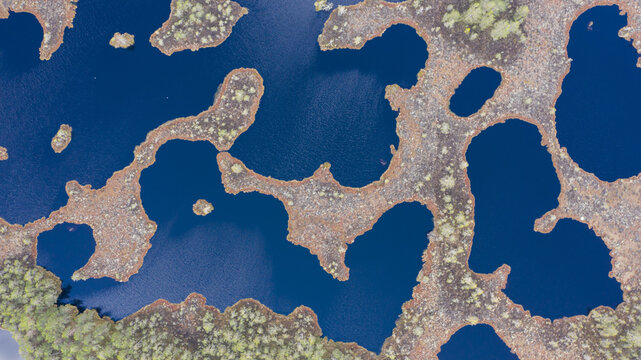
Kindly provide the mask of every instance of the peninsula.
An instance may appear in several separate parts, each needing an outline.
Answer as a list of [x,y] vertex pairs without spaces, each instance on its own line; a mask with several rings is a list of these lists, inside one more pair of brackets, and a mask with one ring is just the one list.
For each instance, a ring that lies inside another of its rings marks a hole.
[[231,35],[232,29],[238,20],[249,11],[232,0],[172,0],[170,17],[162,26],[151,35],[150,40],[151,44],[165,54],[170,55],[175,52],[187,49],[194,51],[204,48],[218,46]]
[[33,0],[0,0],[0,19],[6,19],[9,15],[9,11],[30,13],[34,15],[42,27],[43,31],[43,39],[40,48],[40,60],[49,60],[51,56],[60,46],[63,42],[63,38],[65,29],[73,27],[73,22],[76,12],[76,5],[77,0],[49,0],[45,1]]
[[[354,5],[334,8],[318,39],[321,50],[358,49],[396,23],[412,26],[429,46],[429,58],[411,89],[389,84],[384,94],[397,114],[398,148],[392,147],[392,160],[380,179],[362,188],[345,187],[335,180],[327,162],[303,180],[285,181],[261,175],[227,152],[237,138],[253,124],[264,90],[262,78],[256,70],[242,68],[231,71],[217,90],[212,107],[195,116],[174,119],[149,132],[146,139],[135,148],[132,163],[112,176],[100,190],[71,180],[66,186],[69,202],[46,217],[24,225],[10,224],[0,218],[0,284],[0,326],[11,331],[32,359],[45,356],[101,358],[218,359],[437,359],[442,345],[462,326],[488,324],[521,360],[637,359],[641,351],[641,189],[641,175],[608,183],[581,169],[560,144],[556,135],[555,104],[571,64],[566,51],[571,23],[586,10],[597,5],[615,4],[628,15],[628,25],[619,31],[641,54],[641,3],[636,0],[571,0],[545,1],[523,0],[436,1],[410,0],[402,2],[366,0]],[[301,306],[288,315],[278,315],[252,299],[244,299],[224,311],[205,305],[205,298],[193,293],[178,305],[160,299],[117,323],[93,310],[80,311],[74,305],[57,306],[61,281],[36,263],[38,235],[61,223],[88,224],[94,231],[96,250],[86,265],[74,273],[74,279],[109,277],[125,282],[140,269],[156,228],[141,204],[139,174],[154,163],[158,148],[171,139],[209,142],[218,150],[217,161],[227,193],[259,192],[281,200],[289,216],[287,240],[309,249],[326,272],[342,282],[350,278],[344,255],[358,236],[370,230],[382,214],[401,202],[420,202],[432,212],[435,222],[411,298],[404,304],[394,330],[377,355],[355,344],[336,343],[323,337],[312,309]],[[467,264],[474,236],[474,200],[467,172],[466,152],[472,139],[489,126],[514,118],[536,125],[549,152],[562,187],[558,205],[533,223],[535,231],[550,232],[561,218],[570,218],[588,225],[602,238],[612,257],[612,275],[621,285],[624,300],[616,309],[600,306],[586,315],[552,320],[532,315],[504,293],[511,267],[504,265],[491,274],[474,273]],[[152,37],[151,42],[165,53],[220,44],[246,10],[230,0],[173,0],[171,17]],[[502,83],[477,113],[462,118],[449,110],[450,97],[472,69],[488,66],[501,73]],[[0,0],[4,7],[17,1]]]

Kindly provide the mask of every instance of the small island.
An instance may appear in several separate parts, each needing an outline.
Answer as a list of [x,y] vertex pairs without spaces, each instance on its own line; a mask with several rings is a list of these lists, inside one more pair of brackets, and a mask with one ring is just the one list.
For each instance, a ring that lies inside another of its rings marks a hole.
[[25,239],[27,235],[35,241],[33,237],[64,222],[89,225],[93,230],[96,244],[94,253],[86,264],[72,275],[72,280],[82,280],[107,276],[123,282],[138,271],[151,245],[149,241],[157,229],[156,223],[149,219],[142,204],[139,181],[142,171],[155,163],[157,150],[168,141],[178,139],[190,141],[208,141],[219,151],[227,151],[239,136],[253,124],[264,89],[262,76],[254,69],[239,68],[232,71],[227,75],[215,94],[212,106],[195,116],[177,118],[167,122],[148,133],[146,140],[135,148],[131,164],[113,174],[102,188],[93,189],[91,185],[82,185],[75,180],[67,182],[65,189],[69,199],[66,205],[53,212],[46,218],[42,218],[31,223],[13,240],[7,240],[8,233],[9,224],[0,219],[0,259],[14,254],[30,253],[33,249]]
[[214,210],[214,206],[209,202],[203,199],[200,199],[193,205],[192,209],[194,213],[195,214],[201,216],[205,216],[209,214]]
[[52,149],[57,153],[60,153],[65,150],[71,141],[72,127],[66,124],[62,124],[59,129],[55,135],[52,139],[51,144]]
[[134,35],[127,33],[122,33],[116,32],[110,40],[109,43],[112,47],[117,48],[128,48],[134,45],[135,41],[134,40]]
[[8,159],[8,152],[6,148],[0,146],[0,161],[3,161]]
[[[384,92],[392,110],[397,111],[398,146],[391,146],[392,158],[380,179],[360,188],[341,185],[325,163],[303,180],[280,180],[255,172],[228,152],[237,138],[253,124],[264,90],[263,79],[255,69],[236,68],[225,77],[210,107],[198,115],[173,119],[150,131],[134,150],[131,164],[113,174],[101,189],[71,181],[66,184],[67,204],[45,217],[23,225],[0,220],[0,327],[12,332],[28,358],[286,359],[361,360],[437,359],[444,344],[461,328],[481,324],[491,327],[510,350],[521,360],[595,359],[639,359],[641,332],[641,175],[606,183],[580,167],[557,140],[555,105],[571,63],[566,51],[572,22],[586,9],[612,1],[573,1],[491,0],[447,2],[365,0],[353,6],[338,6],[330,15],[318,40],[320,50],[359,49],[397,23],[411,26],[430,48],[430,58],[410,88],[389,84]],[[301,305],[288,315],[278,315],[255,300],[244,299],[222,311],[207,305],[204,296],[192,293],[180,304],[160,299],[117,322],[93,309],[82,310],[72,304],[60,305],[61,279],[38,264],[37,236],[61,223],[86,224],[92,229],[96,248],[86,265],[74,273],[72,280],[106,277],[125,282],[140,269],[157,226],[147,215],[141,199],[140,173],[154,164],[159,147],[171,140],[208,141],[218,150],[217,161],[226,193],[257,192],[279,199],[289,216],[287,241],[306,248],[334,278],[344,281],[350,279],[345,257],[348,247],[373,226],[384,213],[401,203],[419,202],[432,212],[433,229],[427,236],[422,266],[410,299],[403,304],[394,329],[376,355],[355,343],[334,342],[323,335],[313,310]],[[610,251],[612,269],[609,275],[620,283],[624,301],[616,307],[599,306],[582,315],[552,319],[536,316],[505,293],[511,268],[504,264],[490,273],[473,272],[468,262],[475,235],[475,204],[465,155],[473,138],[491,126],[516,118],[536,126],[553,164],[561,187],[557,205],[534,222],[534,231],[550,233],[560,219],[572,219],[592,229]],[[237,4],[229,0],[172,0],[172,14],[161,30],[168,33],[156,38],[163,53],[216,45],[207,41],[224,41],[236,20]],[[449,110],[449,99],[471,70],[480,66],[493,67],[502,74],[501,84],[494,95],[475,113],[463,119]],[[628,25],[618,33],[641,53],[641,3],[637,0],[619,0],[619,9],[628,15]],[[7,9],[53,8],[56,1],[0,0],[0,18],[8,14]],[[206,33],[211,16],[228,16],[224,32]],[[59,139],[63,151],[71,139],[71,127],[63,124],[51,143]]]
[[333,8],[334,4],[329,2],[326,1],[328,0],[316,0],[314,3],[315,9],[317,12],[322,11],[329,11]]

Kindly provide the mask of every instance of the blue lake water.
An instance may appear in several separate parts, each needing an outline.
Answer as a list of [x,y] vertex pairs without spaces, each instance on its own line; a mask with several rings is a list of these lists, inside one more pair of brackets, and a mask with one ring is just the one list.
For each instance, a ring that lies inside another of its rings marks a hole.
[[[48,63],[37,60],[37,48],[43,33],[34,17],[27,14],[15,14],[0,23],[0,86],[3,90],[0,105],[5,131],[0,132],[0,143],[10,150],[10,161],[0,163],[0,172],[10,175],[0,178],[0,215],[10,221],[23,223],[44,216],[65,202],[64,183],[72,178],[99,188],[113,172],[126,166],[131,160],[133,147],[142,141],[148,131],[173,118],[199,113],[211,105],[215,91],[228,72],[237,67],[255,67],[265,79],[266,89],[255,124],[235,143],[232,153],[258,172],[283,179],[301,179],[312,174],[323,162],[330,161],[336,178],[346,185],[364,185],[380,177],[391,157],[390,146],[399,144],[395,129],[395,116],[384,96],[385,85],[396,83],[407,88],[416,82],[416,75],[427,59],[426,43],[410,27],[400,25],[388,30],[385,36],[368,44],[361,51],[343,50],[321,53],[316,40],[329,13],[313,12],[313,1],[241,1],[251,12],[239,21],[232,35],[219,47],[196,52],[186,51],[167,57],[148,44],[149,35],[167,19],[170,0],[100,1],[79,5],[73,29],[65,32],[65,42]],[[74,140],[63,154],[56,156],[48,146],[60,123],[68,123],[74,128]],[[114,31],[127,31],[135,34],[137,42],[133,50],[115,50],[107,44]],[[18,32],[26,43],[16,44]]]
[[626,17],[619,14],[619,8],[615,6],[603,6],[586,11],[576,20],[571,29],[568,47],[568,56],[573,59],[570,72],[565,78],[563,84],[563,91],[556,104],[557,126],[560,145],[567,147],[569,153],[584,170],[594,173],[603,180],[611,181],[636,175],[641,172],[641,115],[638,110],[639,98],[639,89],[641,85],[641,69],[636,67],[638,55],[630,42],[617,36],[619,29],[627,24]]
[[485,273],[492,272],[504,263],[510,265],[512,269],[505,292],[510,298],[534,314],[554,319],[562,317],[588,313],[590,309],[600,305],[616,307],[622,300],[622,293],[617,281],[607,276],[611,266],[609,252],[603,241],[584,224],[571,220],[561,220],[550,234],[537,233],[533,231],[534,220],[558,205],[557,197],[560,191],[560,185],[555,173],[549,153],[540,145],[541,137],[535,126],[518,120],[510,120],[506,123],[494,125],[472,140],[467,152],[468,167],[472,192],[475,196],[475,235],[469,263],[474,271]]
[[13,338],[10,332],[4,330],[0,330],[0,359],[5,360],[17,360],[22,359],[19,354],[19,347],[17,343]]
[[[179,303],[191,292],[199,292],[207,297],[209,303],[223,309],[243,298],[255,298],[279,313],[289,313],[301,304],[311,307],[317,314],[324,333],[332,339],[355,341],[372,350],[378,351],[384,339],[390,335],[403,302],[409,299],[422,263],[421,256],[428,243],[426,235],[433,228],[430,212],[418,203],[398,205],[383,216],[371,231],[358,238],[347,253],[346,261],[351,270],[348,282],[339,282],[323,271],[316,258],[305,249],[286,242],[287,215],[281,203],[272,198],[254,193],[235,196],[225,193],[215,161],[216,150],[210,144],[173,141],[160,148],[156,165],[144,171],[141,181],[143,203],[150,217],[159,223],[159,230],[152,240],[152,246],[139,273],[123,284],[107,279],[73,282],[69,280],[73,271],[84,264],[94,250],[90,227],[64,224],[40,236],[38,262],[63,277],[63,287],[72,286],[61,302],[72,302],[85,307],[100,308],[103,313],[119,319],[160,297]],[[212,202],[215,209],[208,217],[198,217],[192,213],[191,206],[200,196]],[[67,249],[63,256],[59,248]]]
[[450,99],[450,110],[455,114],[461,117],[467,117],[477,112],[485,103],[489,99],[493,96],[495,91],[501,83],[501,77],[500,73],[493,69],[488,67],[481,67],[473,70],[465,77]]
[[[73,29],[65,32],[65,42],[47,63],[37,59],[42,32],[33,15],[15,14],[0,23],[0,145],[9,148],[10,160],[0,163],[0,216],[19,224],[44,216],[65,203],[64,183],[73,179],[100,187],[112,173],[130,163],[134,146],[143,141],[147,132],[170,119],[198,113],[211,105],[215,90],[228,72],[237,67],[256,67],[265,80],[266,91],[254,125],[240,137],[230,152],[259,173],[283,179],[299,179],[311,175],[320,164],[330,160],[335,177],[345,185],[361,186],[379,178],[391,156],[388,145],[397,143],[395,115],[383,97],[385,85],[396,83],[410,88],[427,57],[426,45],[411,28],[398,24],[360,50],[320,52],[316,40],[329,13],[314,13],[312,1],[275,1],[237,0],[251,12],[239,21],[232,35],[220,47],[165,56],[148,44],[149,35],[167,19],[170,0],[117,0],[80,3]],[[215,161],[216,151],[210,144],[175,141],[161,147],[156,164],[142,173],[143,206],[159,227],[141,271],[124,284],[108,279],[70,282],[70,274],[85,263],[94,249],[89,227],[64,224],[40,236],[38,262],[62,277],[65,294],[60,301],[98,309],[119,319],[160,297],[179,303],[192,291],[203,293],[210,304],[223,308],[251,296],[283,314],[302,304],[315,310],[325,334],[334,340],[355,341],[375,352],[391,332],[402,303],[410,298],[432,223],[430,212],[418,204],[401,204],[384,215],[371,231],[358,238],[347,253],[350,281],[338,282],[322,271],[314,255],[285,241],[287,217],[282,204],[272,198],[256,194],[228,195],[223,190]],[[555,206],[559,188],[549,159],[533,126],[512,121],[489,129],[472,143],[468,156],[473,191],[477,199],[475,241],[470,261],[473,270],[487,273],[506,262],[513,267],[506,293],[536,314],[552,317],[586,313],[588,308],[602,304],[614,306],[621,301],[617,283],[607,277],[609,258],[603,243],[583,225],[565,220],[549,236],[532,232],[534,219]],[[571,147],[571,142],[586,141],[582,127],[601,127],[604,119],[582,115],[583,105],[558,103],[560,143],[589,171],[607,171],[613,160],[587,165],[590,158],[618,156],[616,162],[633,165],[640,157],[633,152],[608,151],[620,136],[638,136],[631,107],[624,107],[627,117],[616,117],[627,125],[607,128],[614,134],[604,146]],[[621,42],[611,30],[622,22],[609,7],[588,12],[594,23],[592,32],[573,30],[570,48],[575,65],[594,56],[594,46],[575,46],[604,28],[603,42]],[[491,72],[470,76],[470,92],[455,102],[472,111],[494,92]],[[594,79],[577,72],[563,87],[569,97],[598,79],[611,89],[629,80],[621,76]],[[48,144],[62,122],[74,127],[72,144],[61,155],[55,155]],[[486,345],[487,328],[479,326],[458,331],[452,343]],[[134,33],[137,43],[132,50],[113,50],[107,42],[115,31]],[[215,211],[203,219],[192,214],[191,205],[200,197],[213,202]],[[568,106],[583,124],[570,128],[562,106]],[[491,359],[513,359],[499,346],[487,352]],[[609,114],[616,103],[598,101],[602,113]]]
[[496,334],[492,328],[487,325],[481,324],[474,326],[467,326],[462,328],[453,335],[448,343],[441,347],[441,351],[438,355],[439,360],[518,360],[517,356],[511,352],[505,344]]

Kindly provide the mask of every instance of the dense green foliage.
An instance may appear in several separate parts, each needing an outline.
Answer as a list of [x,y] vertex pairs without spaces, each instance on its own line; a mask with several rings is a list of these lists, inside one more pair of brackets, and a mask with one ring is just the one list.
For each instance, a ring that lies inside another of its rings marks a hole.
[[12,332],[20,345],[23,356],[27,359],[246,359],[368,359],[371,354],[359,348],[333,342],[321,337],[313,316],[304,311],[297,311],[287,317],[274,314],[256,302],[242,302],[230,308],[222,314],[212,308],[207,308],[197,301],[187,302],[182,306],[173,308],[168,304],[163,304],[118,322],[101,316],[94,310],[79,311],[72,305],[57,306],[56,302],[60,292],[60,280],[51,273],[27,260],[5,260],[0,273],[0,327]]
[[452,28],[459,23],[465,34],[467,34],[471,40],[477,39],[480,33],[489,31],[492,40],[498,40],[503,39],[512,34],[518,35],[522,42],[525,38],[521,30],[521,25],[529,13],[529,9],[527,5],[514,7],[511,0],[482,0],[478,1],[472,1],[466,9],[456,9],[453,5],[449,5],[442,19],[446,28]]

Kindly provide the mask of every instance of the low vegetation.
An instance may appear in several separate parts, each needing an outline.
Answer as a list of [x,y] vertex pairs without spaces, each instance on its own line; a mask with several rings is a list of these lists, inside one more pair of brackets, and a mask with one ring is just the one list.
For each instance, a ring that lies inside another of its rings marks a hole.
[[498,40],[506,38],[513,34],[518,36],[522,41],[525,37],[521,30],[521,25],[529,13],[528,5],[514,6],[510,0],[481,0],[471,2],[466,9],[458,9],[453,5],[449,5],[442,19],[445,27],[449,28],[460,27],[460,30],[467,34],[471,40],[475,40],[482,32],[488,32],[493,40]]
[[356,346],[333,342],[322,337],[313,313],[301,307],[288,316],[277,315],[256,301],[242,301],[221,313],[214,308],[204,305],[204,298],[198,295],[191,295],[183,304],[175,305],[160,301],[123,320],[116,322],[107,317],[102,317],[94,310],[79,311],[74,305],[56,305],[60,291],[61,281],[51,273],[27,259],[5,260],[0,271],[0,327],[12,332],[20,345],[22,355],[27,359],[224,359],[336,359],[368,359],[371,354]]

